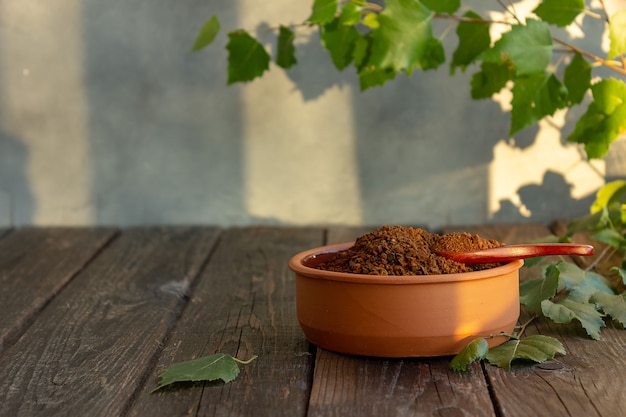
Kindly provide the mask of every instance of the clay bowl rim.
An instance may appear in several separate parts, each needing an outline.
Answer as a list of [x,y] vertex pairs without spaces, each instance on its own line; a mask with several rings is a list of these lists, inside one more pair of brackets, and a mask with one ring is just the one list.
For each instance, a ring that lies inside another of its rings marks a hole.
[[289,268],[296,273],[309,278],[352,283],[369,284],[397,284],[401,285],[412,284],[432,284],[454,282],[468,281],[491,278],[509,273],[520,269],[523,266],[524,260],[516,260],[497,267],[476,271],[448,274],[422,275],[406,275],[402,276],[386,275],[387,276],[377,275],[361,274],[327,271],[305,266],[304,262],[319,255],[337,252],[353,246],[355,241],[315,247],[296,254],[289,260]]

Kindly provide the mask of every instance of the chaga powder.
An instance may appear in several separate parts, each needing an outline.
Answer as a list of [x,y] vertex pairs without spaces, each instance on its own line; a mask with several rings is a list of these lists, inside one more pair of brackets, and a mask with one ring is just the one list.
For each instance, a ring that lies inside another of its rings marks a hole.
[[433,250],[464,251],[472,249],[483,249],[502,246],[503,244],[494,240],[488,240],[469,233],[432,234],[422,229],[400,226],[385,226],[359,237],[351,248],[338,252],[329,260],[318,265],[317,268],[330,271],[377,275],[427,275],[459,273],[491,268],[498,264],[483,264],[469,265],[453,261],[435,254]]

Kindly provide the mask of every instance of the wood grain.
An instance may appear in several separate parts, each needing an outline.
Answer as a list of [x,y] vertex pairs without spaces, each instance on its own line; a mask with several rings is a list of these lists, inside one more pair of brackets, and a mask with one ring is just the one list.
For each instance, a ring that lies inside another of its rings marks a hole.
[[[495,416],[485,379],[478,364],[471,365],[468,372],[462,374],[454,372],[449,369],[450,358],[425,358],[403,359],[366,358],[334,353],[318,348],[312,392],[309,407],[309,416],[373,416]],[[348,229],[343,227],[338,229],[330,228],[328,235],[328,243],[350,241],[367,231],[362,228]]]
[[[67,285],[59,295],[54,298],[17,342],[0,355],[0,415],[13,416],[84,416],[115,416],[124,414],[136,390],[143,385],[147,372],[165,337],[179,315],[191,285],[208,256],[218,234],[214,228],[152,228],[126,230]],[[35,275],[27,278],[32,282],[42,276]],[[46,252],[47,257],[53,258],[53,253]]]
[[61,228],[43,229],[27,228],[10,233],[4,238],[0,238],[0,352],[15,341],[25,330],[35,317],[58,292],[79,272],[114,235],[114,229],[71,229]]
[[[130,411],[131,416],[165,415],[254,416],[264,415],[298,417],[305,416],[311,385],[314,357],[297,321],[295,307],[295,277],[287,266],[289,259],[298,252],[323,244],[323,229],[244,228],[228,230],[223,236],[199,282],[192,298],[163,352],[149,381]],[[180,384],[150,394],[159,373],[173,363],[208,355],[218,352],[227,353],[244,360],[258,354],[258,358],[248,365],[242,365],[240,375],[235,381],[225,384],[220,381],[214,383]]]
[[[495,402],[499,407],[498,413],[502,416],[532,416],[536,415],[581,417],[598,416],[622,416],[626,407],[626,396],[623,392],[623,388],[626,384],[626,360],[623,354],[626,344],[626,332],[610,324],[602,333],[602,340],[598,341],[591,340],[577,322],[566,325],[555,324],[542,318],[527,328],[526,335],[543,334],[558,338],[565,346],[567,354],[547,363],[539,364],[516,364],[510,372],[486,364],[485,369],[492,387]],[[505,228],[501,226],[491,229],[494,233],[490,235],[489,230],[481,227],[467,229],[469,231],[497,239],[505,236],[508,244],[523,243],[550,232],[546,226],[543,231],[537,224],[530,228],[522,225]],[[526,278],[537,278],[535,269],[532,276],[529,271],[525,271]]]

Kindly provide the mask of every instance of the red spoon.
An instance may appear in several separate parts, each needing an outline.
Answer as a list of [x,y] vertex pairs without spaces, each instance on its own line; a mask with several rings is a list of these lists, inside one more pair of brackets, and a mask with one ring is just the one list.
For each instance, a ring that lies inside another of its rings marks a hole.
[[552,243],[542,243],[540,244],[534,244],[512,245],[493,248],[476,250],[465,252],[439,251],[434,251],[439,255],[457,262],[469,264],[506,262],[521,259],[552,255],[573,255],[588,256],[593,254],[594,250],[593,246],[576,244]]

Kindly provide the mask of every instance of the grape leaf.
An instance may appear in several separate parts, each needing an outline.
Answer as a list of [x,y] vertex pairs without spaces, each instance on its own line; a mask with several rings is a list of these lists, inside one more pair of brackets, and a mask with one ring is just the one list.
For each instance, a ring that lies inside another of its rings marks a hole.
[[350,2],[345,4],[340,13],[339,22],[343,25],[355,25],[359,23],[361,19],[361,14],[363,7],[352,2]]
[[477,360],[483,359],[489,350],[488,342],[483,337],[475,339],[462,349],[451,361],[450,366],[454,371],[466,371],[468,365]]
[[512,362],[517,359],[529,360],[540,363],[553,359],[556,354],[566,354],[565,350],[562,344],[556,339],[552,337],[541,335],[532,335],[519,340],[515,339],[493,348],[487,353],[486,358],[492,365],[496,365],[507,370],[510,370]]
[[524,282],[520,286],[520,303],[524,305],[532,312],[538,315],[541,314],[541,304],[543,300],[549,299],[555,296],[558,287],[560,271],[559,268],[559,264],[549,265],[545,273],[545,277]]
[[561,262],[559,265],[559,271],[560,285],[570,292],[569,299],[583,303],[587,303],[591,295],[599,291],[611,294],[615,293],[609,285],[609,281],[601,275],[591,271],[587,271],[582,269],[574,263],[567,263]]
[[340,23],[338,17],[331,22],[321,27],[321,36],[323,45],[329,50],[333,62],[337,69],[341,70],[348,66],[352,61],[355,44],[360,35],[354,26],[347,26]]
[[435,69],[445,61],[445,52],[442,43],[439,39],[435,38],[431,38],[427,40],[427,43],[422,60],[422,69],[424,70]]
[[612,78],[607,78],[591,86],[592,93],[594,101],[590,103],[586,112],[578,121],[573,132],[566,140],[584,144],[588,158],[601,158],[606,154],[611,143],[626,131],[626,84],[622,81]]
[[243,30],[238,30],[228,34],[229,41],[226,47],[229,53],[228,60],[228,77],[227,84],[231,84],[237,82],[246,82],[262,75],[265,71],[269,69],[270,56],[265,50],[262,44]]
[[421,0],[421,2],[428,8],[438,13],[445,13],[450,15],[454,13],[459,9],[461,4],[460,0]]
[[596,340],[600,339],[600,329],[605,326],[603,319],[603,315],[597,311],[594,305],[587,303],[581,303],[569,299],[565,299],[555,303],[549,300],[542,301],[542,311],[545,316],[551,319],[556,323],[564,324],[569,323],[574,320],[578,320],[589,336]]
[[297,64],[297,60],[295,56],[295,52],[294,41],[295,37],[294,33],[290,29],[286,27],[281,25],[279,29],[278,44],[276,58],[276,62],[280,67],[285,68],[289,68],[294,65]]
[[571,24],[579,14],[585,10],[585,4],[584,0],[543,0],[541,3],[533,12],[544,21],[562,27]]
[[515,78],[515,83],[512,90],[513,94],[511,115],[512,113],[510,135],[524,128],[533,124],[545,116],[554,114],[557,109],[562,108],[566,105],[567,91],[554,74],[547,72],[531,74],[523,76],[519,76]]
[[611,59],[621,55],[626,54],[626,10],[620,10],[610,17],[609,31],[610,47],[608,55],[608,58]]
[[373,45],[368,65],[383,70],[391,69],[395,72],[406,71],[409,75],[414,69],[422,67],[425,54],[429,51],[430,39],[432,39],[432,12],[419,2],[412,0],[387,0],[385,9],[378,17],[379,27],[372,32]]
[[377,13],[369,12],[371,13],[367,13],[363,19],[362,23],[371,29],[377,29],[380,25],[378,21],[378,15]]
[[256,355],[247,361],[242,361],[224,353],[219,353],[192,360],[174,364],[162,372],[159,376],[159,382],[152,392],[177,382],[214,381],[220,379],[224,382],[227,383],[235,379],[238,375],[240,371],[238,363],[247,364],[256,358]]
[[192,49],[195,51],[200,50],[212,43],[220,29],[220,25],[219,20],[217,16],[213,15],[203,26],[200,31],[196,39]]
[[395,78],[396,73],[392,70],[383,70],[373,67],[365,67],[359,71],[358,75],[359,75],[360,86],[361,92],[369,88],[382,85],[386,82]]
[[[463,72],[468,65],[475,61],[481,53],[490,47],[489,23],[465,22],[461,21],[457,26],[456,31],[459,40],[459,44],[453,54],[451,65],[451,73],[454,73],[455,68],[459,66]],[[479,19],[482,17],[473,11],[468,11],[463,16],[468,18]]]
[[481,65],[481,70],[472,76],[471,83],[471,97],[474,99],[479,99],[490,98],[493,94],[498,93],[501,89],[505,87],[506,83],[514,77],[514,71],[509,63],[500,64],[484,62]]
[[338,0],[314,0],[312,8],[312,15],[306,20],[311,23],[323,25],[328,23],[334,19],[337,11],[338,4]]
[[513,64],[519,76],[537,73],[543,73],[546,67],[550,64],[553,44],[549,27],[547,23],[528,18],[525,25],[514,25],[510,31],[503,34],[502,38],[496,42],[492,48],[486,50],[481,56],[484,62],[501,63],[505,63],[510,60]]
[[602,292],[598,292],[591,297],[590,301],[596,304],[596,306],[604,311],[604,313],[610,316],[617,321],[624,327],[626,327],[626,293],[618,295],[612,294],[607,294]]
[[575,54],[572,60],[565,70],[563,79],[564,84],[568,91],[568,95],[567,100],[569,105],[577,104],[582,101],[591,84],[591,65],[579,54]]

